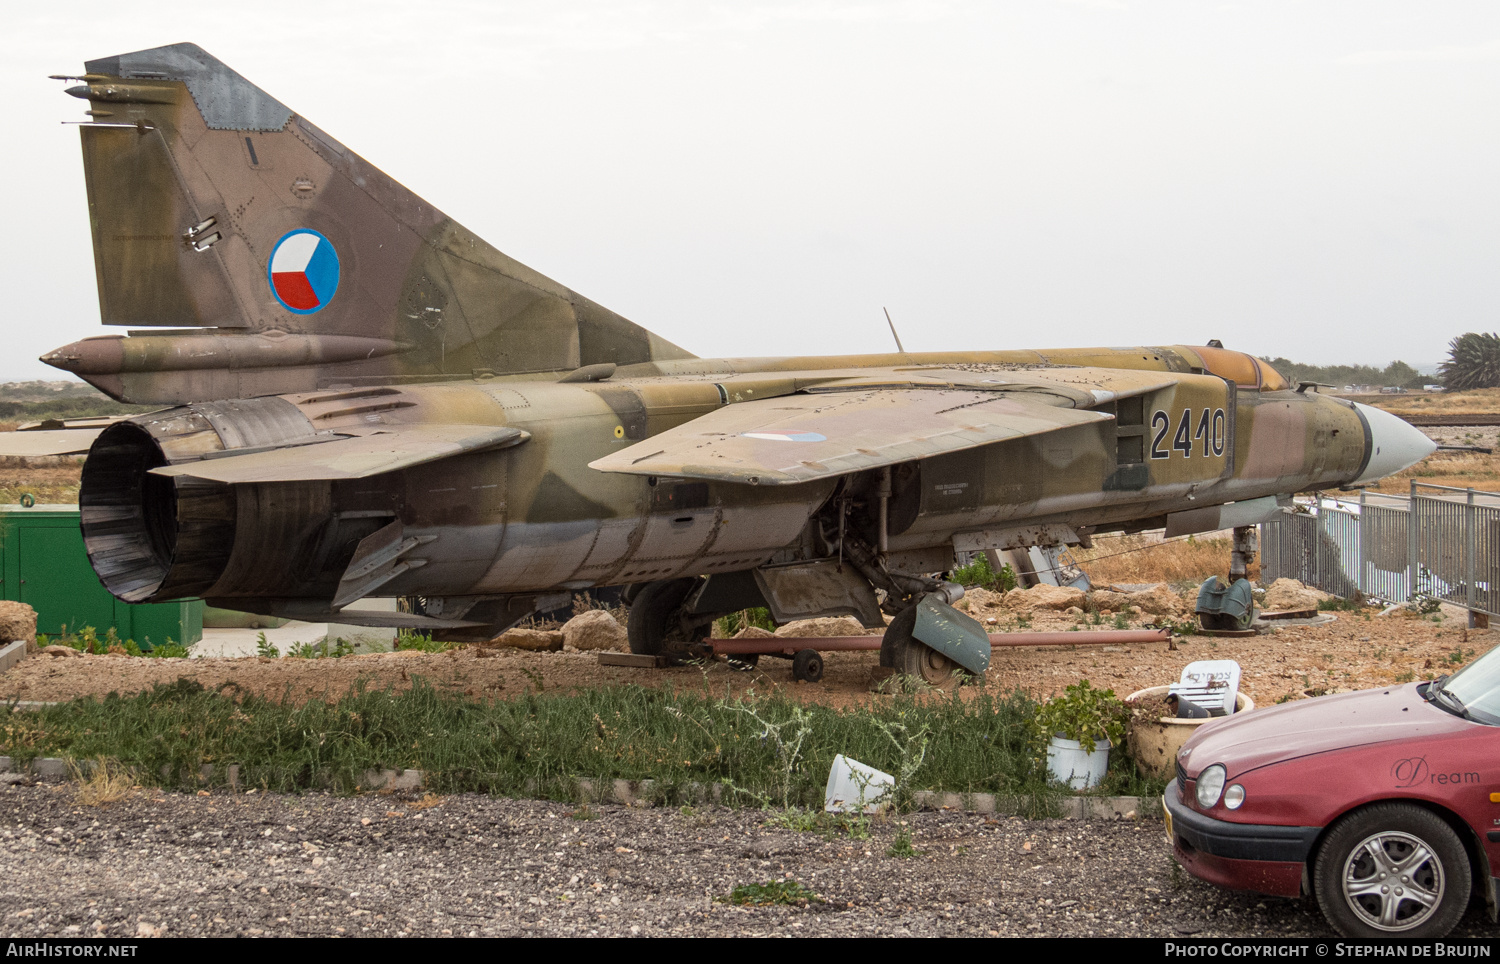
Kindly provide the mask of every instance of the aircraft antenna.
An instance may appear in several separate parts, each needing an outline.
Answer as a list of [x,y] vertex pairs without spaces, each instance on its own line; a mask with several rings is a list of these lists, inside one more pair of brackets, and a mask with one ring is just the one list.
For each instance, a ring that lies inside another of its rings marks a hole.
[[892,334],[897,346],[899,352],[906,353],[897,333],[890,315],[888,309],[883,307],[883,311],[888,322]]

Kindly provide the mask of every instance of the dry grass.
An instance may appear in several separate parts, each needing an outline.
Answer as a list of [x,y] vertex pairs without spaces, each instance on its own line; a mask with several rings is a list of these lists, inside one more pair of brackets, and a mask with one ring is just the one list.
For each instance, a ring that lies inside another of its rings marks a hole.
[[1461,392],[1415,395],[1360,396],[1358,400],[1396,414],[1463,414],[1500,412],[1500,388]]
[[1480,453],[1456,452],[1437,452],[1410,468],[1380,481],[1370,491],[1402,495],[1410,493],[1410,481],[1414,478],[1419,482],[1492,492],[1500,490],[1500,452],[1488,455]]
[[79,456],[34,458],[0,457],[0,504],[19,504],[22,495],[30,493],[38,503],[77,504],[82,462]]
[[445,801],[444,797],[434,793],[428,792],[418,800],[409,804],[407,809],[414,810],[423,810],[428,809],[442,805]]
[[1089,576],[1093,585],[1157,583],[1161,582],[1199,584],[1210,575],[1227,573],[1232,542],[1228,537],[1212,538],[1192,537],[1165,542],[1160,531],[1130,535],[1097,537],[1092,550],[1074,549],[1073,556],[1077,563]]
[[116,761],[104,759],[94,761],[86,776],[78,766],[73,767],[77,788],[75,792],[75,802],[81,806],[94,807],[104,806],[131,797],[139,788],[133,775]]

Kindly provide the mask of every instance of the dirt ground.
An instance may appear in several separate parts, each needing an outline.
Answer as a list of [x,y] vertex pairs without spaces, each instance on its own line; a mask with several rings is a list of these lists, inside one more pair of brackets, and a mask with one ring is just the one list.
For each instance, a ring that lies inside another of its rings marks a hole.
[[[156,659],[109,656],[34,656],[0,677],[0,699],[53,701],[117,691],[126,694],[180,678],[191,678],[212,689],[231,682],[250,691],[298,700],[338,695],[362,679],[367,685],[405,687],[418,676],[443,689],[480,698],[506,698],[530,691],[561,692],[628,683],[708,691],[715,694],[780,691],[799,700],[845,707],[885,697],[869,692],[870,676],[879,659],[875,652],[825,654],[825,677],[817,684],[792,681],[789,661],[763,657],[756,671],[738,671],[723,663],[656,670],[601,666],[595,653],[534,652],[467,647],[439,654],[407,652],[312,660],[283,657]],[[1309,692],[1367,688],[1449,673],[1500,641],[1494,630],[1468,630],[1460,610],[1449,607],[1435,617],[1342,612],[1326,625],[1286,627],[1254,638],[1179,637],[1176,642],[1113,646],[1061,646],[997,649],[983,686],[1004,692],[1016,689],[1047,696],[1083,678],[1122,695],[1176,680],[1187,663],[1200,659],[1235,658],[1242,666],[1242,688],[1260,706],[1303,697]],[[1032,616],[1031,631],[1083,628],[1075,616]]]

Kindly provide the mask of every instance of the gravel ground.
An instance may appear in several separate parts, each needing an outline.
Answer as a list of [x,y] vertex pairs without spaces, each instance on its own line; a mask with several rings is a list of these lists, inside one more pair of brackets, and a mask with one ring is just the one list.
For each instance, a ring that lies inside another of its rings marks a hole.
[[[140,791],[106,806],[80,806],[76,786],[9,784],[0,789],[0,918],[10,936],[699,936],[1331,936],[1312,902],[1223,892],[1176,871],[1156,822],[1028,821],[950,812],[906,816],[919,857],[886,856],[898,825],[876,825],[866,840],[766,827],[760,811],[599,808],[580,815],[569,805],[464,795],[441,798],[391,794],[350,798],[217,793],[192,796]],[[822,895],[823,904],[742,908],[716,901],[735,887],[789,877]],[[1497,932],[1472,905],[1455,936],[1494,938]]]

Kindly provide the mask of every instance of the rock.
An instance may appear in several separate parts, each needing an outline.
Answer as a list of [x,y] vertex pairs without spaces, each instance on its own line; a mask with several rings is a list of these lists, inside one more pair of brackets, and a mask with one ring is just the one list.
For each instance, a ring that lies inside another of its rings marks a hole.
[[513,628],[485,643],[481,644],[481,648],[511,648],[536,651],[552,651],[561,650],[564,645],[564,636],[562,632],[519,628]]
[[628,651],[628,637],[626,629],[606,610],[588,610],[570,619],[562,628],[563,648],[583,651],[596,650]]
[[1060,611],[1075,606],[1081,608],[1086,601],[1086,594],[1081,590],[1070,587],[1060,587],[1041,584],[1025,589],[1015,589],[1005,594],[1003,606],[1007,609],[1023,613],[1033,612],[1040,609],[1047,609]]
[[854,616],[842,616],[795,620],[780,627],[773,634],[778,637],[826,637],[861,636],[865,634],[865,628]]
[[1065,610],[1066,615],[1078,616],[1083,614],[1084,610],[1077,606],[1072,606]]
[[1130,593],[1124,597],[1125,604],[1132,607],[1138,607],[1139,611],[1155,615],[1170,616],[1180,616],[1190,609],[1183,599],[1167,585],[1162,583],[1145,590]]
[[1102,611],[1118,609],[1126,605],[1130,594],[1111,590],[1095,590],[1088,594],[1087,599],[1094,609]]
[[1319,602],[1333,597],[1326,593],[1289,578],[1280,578],[1271,584],[1262,602],[1262,608],[1271,611],[1287,611],[1316,609]]
[[24,603],[0,600],[0,647],[16,640],[25,640],[27,644],[26,649],[28,653],[37,653],[36,632],[37,614],[33,608]]
[[1002,594],[981,588],[970,588],[965,590],[965,595],[960,599],[956,607],[974,614],[986,609],[1002,608],[1004,598]]
[[58,645],[50,645],[40,649],[41,654],[57,657],[68,657],[83,656],[82,652],[66,646]]
[[776,634],[759,626],[748,625],[741,628],[732,638],[737,639],[774,638]]

